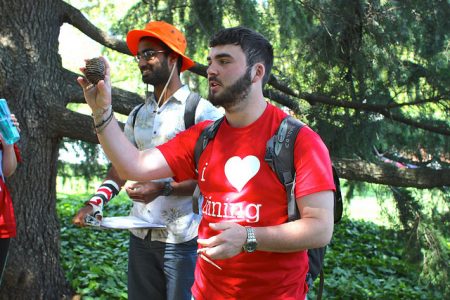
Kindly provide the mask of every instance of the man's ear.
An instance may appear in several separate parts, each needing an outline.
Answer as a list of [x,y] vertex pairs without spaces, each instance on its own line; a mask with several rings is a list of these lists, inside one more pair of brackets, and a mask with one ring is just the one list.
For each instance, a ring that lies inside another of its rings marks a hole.
[[254,83],[260,80],[262,81],[265,74],[265,68],[264,64],[260,63],[256,63],[253,68],[252,73],[254,73],[254,75],[252,77],[252,83]]
[[179,55],[177,53],[173,52],[171,52],[168,57],[169,61],[169,62],[172,66],[174,64],[176,65],[178,61]]

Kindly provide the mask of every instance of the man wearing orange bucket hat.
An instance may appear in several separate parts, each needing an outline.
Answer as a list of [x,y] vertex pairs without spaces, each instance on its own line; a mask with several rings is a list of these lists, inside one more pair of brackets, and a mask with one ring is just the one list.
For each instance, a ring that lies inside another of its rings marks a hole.
[[[130,235],[128,271],[128,296],[129,300],[152,299],[191,299],[191,287],[194,281],[194,272],[197,255],[197,233],[200,217],[192,212],[192,195],[196,181],[188,181],[176,183],[170,178],[155,181],[137,182],[127,182],[119,177],[113,165],[104,181],[95,194],[77,214],[74,218],[74,224],[85,226],[85,218],[88,214],[101,218],[103,206],[117,194],[122,185],[134,203],[130,213],[149,222],[166,225],[166,229],[132,229]],[[126,39],[129,50],[135,57],[142,75],[143,82],[154,87],[154,92],[147,95],[145,104],[139,105],[130,113],[124,131],[129,141],[141,150],[152,148],[166,142],[182,131],[194,124],[206,120],[216,120],[223,115],[210,103],[181,83],[179,74],[196,64],[185,53],[187,44],[184,35],[172,25],[162,21],[148,22],[144,29],[130,30]]]

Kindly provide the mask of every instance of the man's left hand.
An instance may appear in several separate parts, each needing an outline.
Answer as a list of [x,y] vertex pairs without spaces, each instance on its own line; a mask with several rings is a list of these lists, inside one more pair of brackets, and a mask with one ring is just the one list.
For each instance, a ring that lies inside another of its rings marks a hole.
[[124,187],[129,197],[134,201],[147,204],[151,202],[160,195],[161,197],[161,192],[164,186],[163,182],[155,182],[149,181],[147,182],[127,182]]

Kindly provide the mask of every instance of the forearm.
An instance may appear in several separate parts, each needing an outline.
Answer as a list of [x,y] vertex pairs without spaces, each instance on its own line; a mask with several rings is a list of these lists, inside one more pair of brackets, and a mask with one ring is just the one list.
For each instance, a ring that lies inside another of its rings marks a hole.
[[[333,219],[332,210],[326,208],[322,209],[314,209],[311,213],[303,215],[302,219],[278,225],[268,226],[253,227],[257,245],[255,250],[283,253],[302,251],[302,250],[321,247],[329,243],[333,230]],[[225,259],[236,255],[242,252],[248,236],[247,230],[242,225],[232,222],[221,222],[217,223],[209,223],[209,227],[219,233],[206,239],[198,239],[197,241],[201,247],[203,253],[214,259]],[[244,226],[251,226],[251,223]]]
[[113,118],[110,123],[101,131],[96,133],[105,153],[114,166],[119,176],[128,180],[141,181],[170,177],[173,175],[164,157],[159,150],[155,148],[143,151],[139,151],[135,146],[130,143],[120,128],[115,118]]
[[103,181],[104,182],[110,180],[114,181],[120,189],[126,182],[126,179],[122,179],[118,173],[116,169],[113,164],[108,171],[106,176]]
[[94,195],[87,203],[91,205],[98,210],[102,210],[104,205],[105,205],[117,195],[126,181],[121,178],[118,174],[113,165],[108,171],[106,176]]
[[258,250],[281,252],[290,252],[314,248],[321,247],[329,243],[332,235],[334,225],[333,204],[333,191],[324,191],[305,196],[297,200],[297,205],[299,208],[301,219],[275,226],[263,227],[255,227],[255,233],[258,243]]
[[331,238],[333,230],[333,223],[328,222],[326,223],[320,220],[308,218],[310,219],[302,219],[275,226],[261,227],[255,227],[255,235],[258,242],[258,246],[257,249],[262,251],[283,252],[293,252],[308,249],[322,247],[328,244]]
[[194,191],[197,184],[197,180],[185,180],[187,181],[179,182],[180,183],[175,182],[171,182],[171,184],[173,188],[174,189],[172,194],[178,196],[192,196]]
[[125,178],[133,180],[140,180],[135,178],[130,178],[128,174],[133,170],[135,170],[134,174],[138,174],[138,161],[139,153],[138,149],[128,141],[119,126],[117,121],[114,117],[106,127],[101,130],[97,130],[97,135],[104,152],[115,168],[115,175],[120,178]]
[[2,170],[5,177],[9,177],[10,176],[14,173],[17,167],[17,159],[14,151],[14,147],[13,145],[9,145],[3,144],[3,149],[2,166]]
[[85,206],[80,209],[73,219],[73,223],[80,226],[85,226],[86,218],[87,215],[92,215],[98,219],[102,218],[103,211],[103,207],[119,193],[121,188],[125,182],[125,180],[121,179],[113,166],[108,171],[106,176],[101,185],[97,189],[93,195],[89,200],[85,202]]

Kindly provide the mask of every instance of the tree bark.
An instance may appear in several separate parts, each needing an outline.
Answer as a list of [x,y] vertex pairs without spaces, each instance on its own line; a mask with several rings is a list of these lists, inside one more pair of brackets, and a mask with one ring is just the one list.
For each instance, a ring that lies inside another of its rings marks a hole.
[[21,125],[21,138],[18,144],[21,150],[23,161],[18,167],[16,172],[8,181],[14,203],[17,225],[17,237],[12,240],[8,261],[0,292],[0,299],[62,299],[69,298],[72,292],[64,277],[59,258],[59,225],[56,212],[56,181],[59,144],[61,137],[51,125],[53,121],[50,112],[56,109],[65,109],[68,100],[60,57],[58,53],[58,40],[61,23],[61,8],[60,1],[46,0],[35,1],[19,0],[0,0],[1,15],[0,22],[0,95],[7,99],[11,110],[17,117]]

